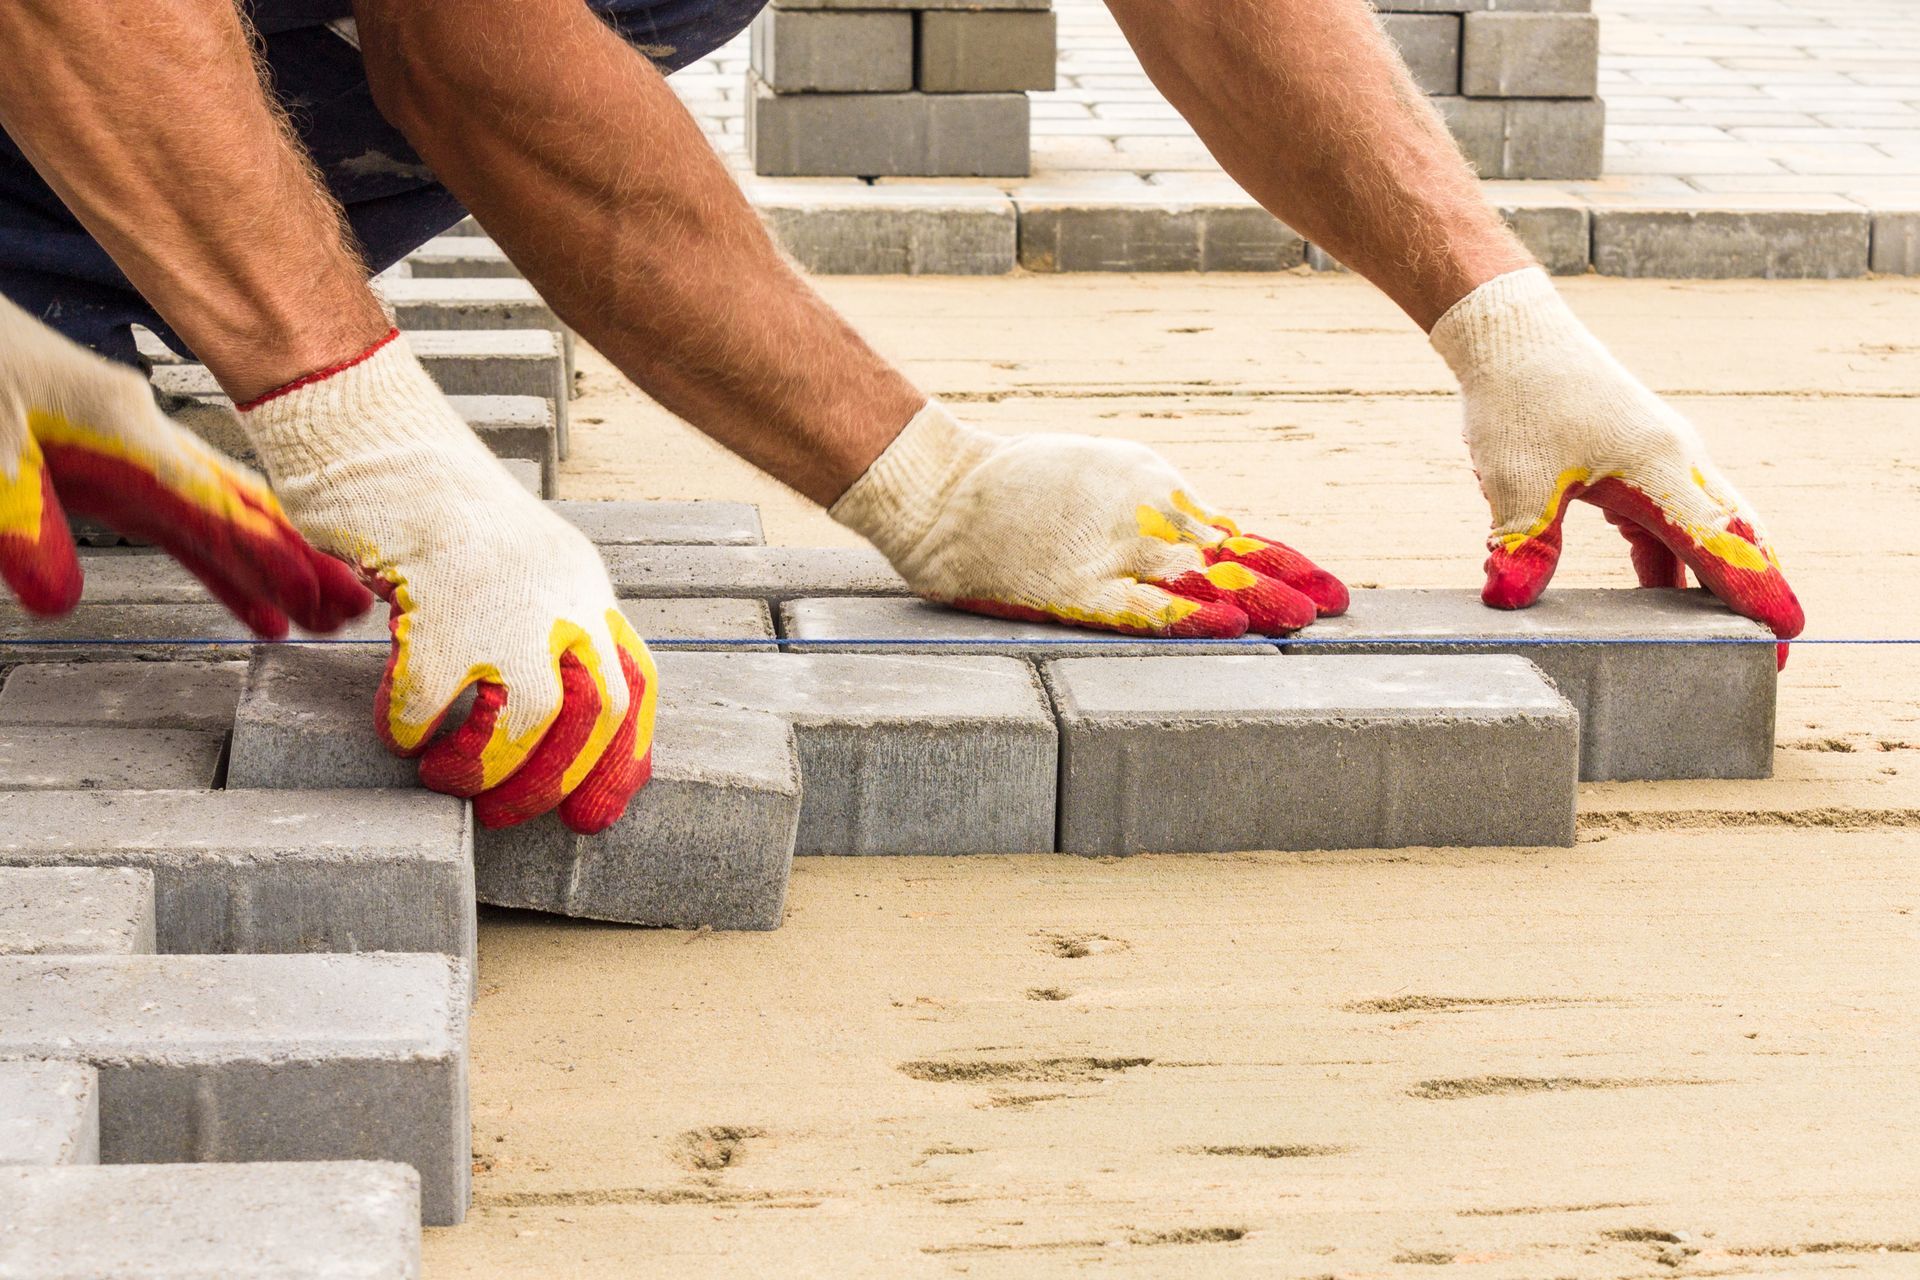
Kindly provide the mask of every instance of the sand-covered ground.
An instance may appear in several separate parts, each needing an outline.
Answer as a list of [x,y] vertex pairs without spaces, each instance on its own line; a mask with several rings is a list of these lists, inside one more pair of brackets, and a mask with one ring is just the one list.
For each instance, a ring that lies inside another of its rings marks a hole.
[[[1029,1276],[1079,1272],[1213,1276],[1431,1276],[1439,1265],[1480,1277],[1920,1274],[1920,650],[1804,647],[1783,673],[1774,780],[1583,786],[1577,848],[1130,858],[806,859],[796,866],[786,928],[758,935],[641,931],[511,913],[483,914],[473,1057],[476,1206],[466,1226],[429,1233],[428,1276]],[[1474,585],[1486,513],[1466,464],[1446,369],[1388,302],[1348,277],[1183,277],[825,280],[823,289],[925,386],[995,430],[1080,430],[1153,442],[1213,501],[1362,585]],[[1588,281],[1565,286],[1574,304],[1627,362],[1692,416],[1780,543],[1815,636],[1920,636],[1920,284]],[[740,497],[761,503],[773,542],[849,542],[822,514],[665,416],[593,354],[584,354],[567,497]],[[1629,586],[1624,545],[1595,512],[1575,511],[1560,582]]]

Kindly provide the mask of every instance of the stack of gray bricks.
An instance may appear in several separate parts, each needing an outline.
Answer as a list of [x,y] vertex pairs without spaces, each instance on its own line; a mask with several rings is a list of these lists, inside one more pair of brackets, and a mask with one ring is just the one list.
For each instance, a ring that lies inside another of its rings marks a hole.
[[1483,178],[1540,179],[1596,178],[1601,174],[1605,110],[1598,93],[1598,18],[1590,12],[1590,0],[1375,0],[1382,25],[1406,62],[1418,87],[1430,96],[1471,163]]
[[747,92],[747,144],[756,174],[770,176],[936,177],[941,176],[1024,176],[1030,171],[1030,108],[1026,93],[1054,86],[1056,25],[1048,0],[773,0],[752,25]]

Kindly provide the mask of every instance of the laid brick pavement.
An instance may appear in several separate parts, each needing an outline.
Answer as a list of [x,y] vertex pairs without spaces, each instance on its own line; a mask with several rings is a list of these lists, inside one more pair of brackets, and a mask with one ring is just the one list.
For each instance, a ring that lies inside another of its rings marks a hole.
[[[1878,235],[1872,266],[1880,271],[1920,271],[1920,6],[1896,0],[1593,0],[1601,21],[1600,93],[1607,103],[1605,177],[1592,181],[1489,182],[1489,194],[1502,206],[1553,203],[1596,211],[1737,212],[1745,221],[1716,229],[1656,226],[1655,237],[1693,236],[1679,251],[1648,256],[1644,274],[1858,274],[1867,268],[1867,235]],[[745,156],[742,100],[748,54],[745,36],[674,77],[676,87],[761,208],[781,215],[783,236],[795,208],[925,209],[934,204],[1003,202],[1043,196],[1099,206],[1245,204],[1245,198],[1149,81],[1100,0],[1056,0],[1060,33],[1058,88],[1033,95],[1033,177],[953,181],[753,178]],[[1805,235],[1811,224],[1816,239],[1836,231],[1845,251],[1778,260],[1739,252],[1741,236]],[[893,246],[893,256],[864,270],[1004,270],[1003,259],[971,252],[972,267],[953,265],[957,256],[925,250],[922,263]],[[822,247],[795,251],[816,270],[862,269]],[[1615,253],[1600,269],[1643,274]],[[1817,215],[1816,223],[1782,220],[1788,214]]]

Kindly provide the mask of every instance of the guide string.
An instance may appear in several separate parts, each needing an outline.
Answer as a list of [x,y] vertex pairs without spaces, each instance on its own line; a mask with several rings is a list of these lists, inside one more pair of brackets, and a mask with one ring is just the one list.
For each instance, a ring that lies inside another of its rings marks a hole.
[[[1511,637],[1507,638],[1250,636],[1237,639],[1136,637],[1114,634],[1091,633],[1041,638],[800,638],[758,637],[648,638],[648,647],[659,650],[777,649],[796,650],[1003,648],[1017,650],[1049,648],[1157,648],[1260,649],[1281,645],[1295,648],[1332,647],[1501,648],[1571,646],[1774,646],[1784,643],[1773,637]],[[84,648],[107,647],[249,647],[259,645],[343,646],[388,646],[388,638],[297,637],[273,642],[253,637],[217,638],[42,638],[0,639],[0,647]],[[1812,637],[1783,642],[1792,646],[1920,646],[1920,637]]]

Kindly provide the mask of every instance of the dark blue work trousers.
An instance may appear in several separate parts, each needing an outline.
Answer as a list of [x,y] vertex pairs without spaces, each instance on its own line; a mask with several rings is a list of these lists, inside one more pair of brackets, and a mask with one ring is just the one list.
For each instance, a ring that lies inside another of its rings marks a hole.
[[[377,273],[460,220],[466,212],[374,105],[358,49],[327,24],[350,15],[349,0],[254,0],[248,9],[262,37],[273,86],[325,181],[344,209],[370,268]],[[144,325],[185,356],[191,354],[6,136],[0,133],[0,292],[69,337],[124,363],[136,362],[130,325]],[[732,38],[748,24],[766,0],[582,0],[668,74],[697,60]]]

